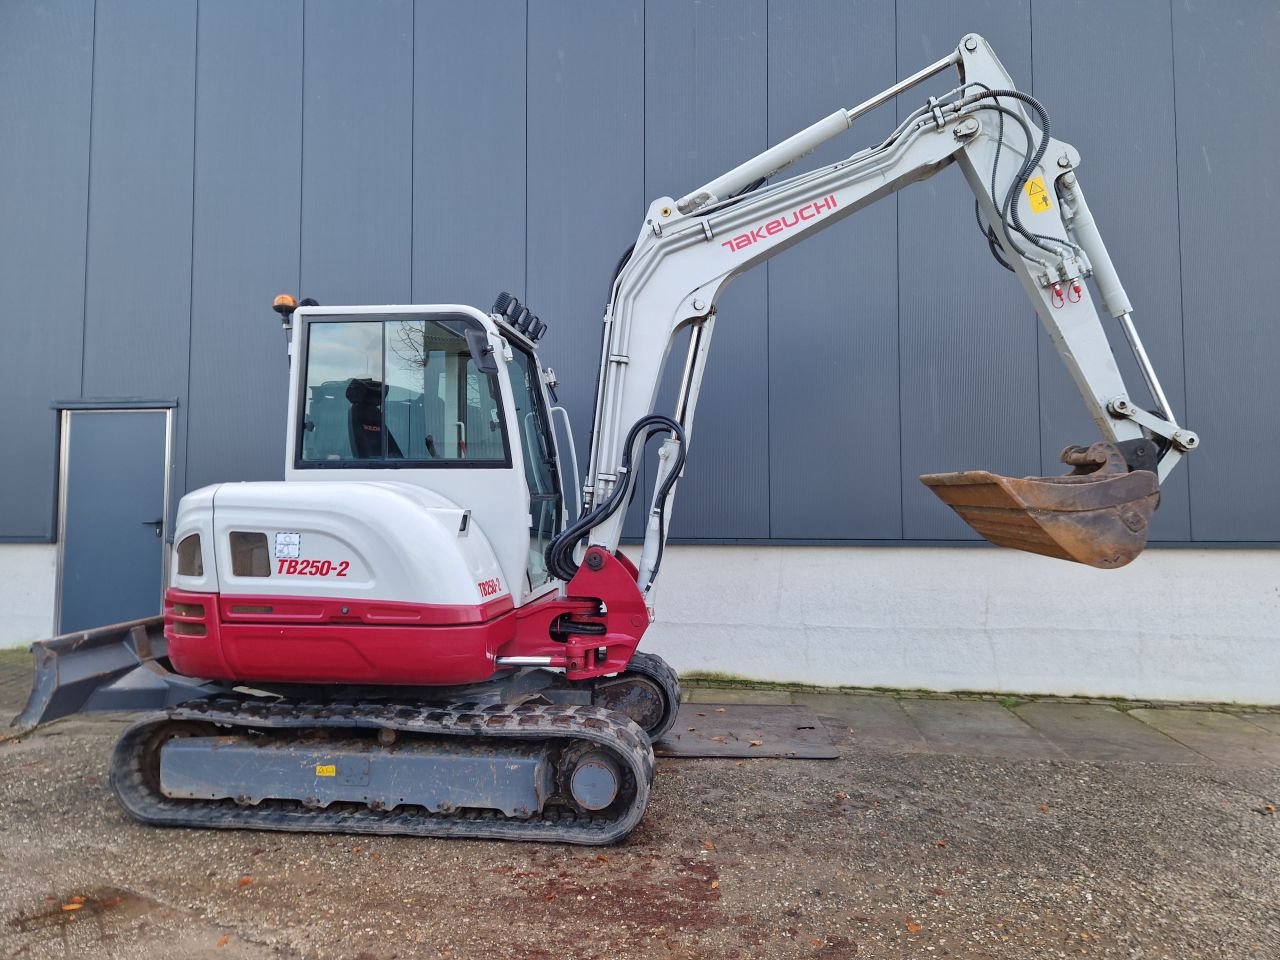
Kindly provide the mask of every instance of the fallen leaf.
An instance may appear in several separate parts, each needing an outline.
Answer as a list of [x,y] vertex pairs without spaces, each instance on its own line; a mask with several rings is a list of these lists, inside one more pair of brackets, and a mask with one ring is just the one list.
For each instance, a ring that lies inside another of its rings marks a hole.
[[838,802],[842,802],[848,799],[848,794],[841,792],[837,792],[835,797]]
[[238,885],[241,887],[246,887],[254,883],[254,877],[249,875],[244,875],[239,880]]
[[719,879],[710,881],[710,889],[718,889],[720,885]]
[[600,862],[607,863],[609,862],[610,858],[607,854],[602,853],[597,855],[595,859]]
[[222,948],[226,947],[230,940],[230,934],[223,934],[218,940],[216,944],[216,948]]
[[76,911],[83,908],[83,903],[68,903],[61,906],[61,911]]
[[720,743],[726,743],[726,736],[722,735],[710,737],[712,741]]
[[762,745],[763,741],[761,740],[752,740],[749,744],[750,747],[757,747]]
[[382,855],[379,851],[374,851],[370,853],[371,859],[376,860],[374,861],[382,859]]
[[86,902],[86,898],[80,895],[76,895],[71,897],[69,901],[70,903],[78,905],[82,905]]
[[351,852],[357,855],[361,853],[363,848],[360,846],[353,846]]
[[701,717],[705,717],[706,715],[705,713],[699,712],[695,715]]
[[1267,814],[1275,814],[1277,809],[1275,805],[1276,804],[1268,803],[1264,805],[1264,809]]
[[252,856],[258,856],[266,852],[266,848],[257,847],[252,852]]
[[726,708],[724,707],[719,707],[715,708],[715,713],[724,713],[726,712]]
[[920,923],[913,921],[906,921],[905,926],[908,932],[913,933],[919,932],[923,927]]
[[713,851],[715,848],[714,843],[708,839],[703,841],[702,845],[704,850]]
[[693,727],[689,727],[688,730],[690,732],[695,732],[697,728]]
[[825,941],[818,939],[811,939],[810,942],[811,946],[818,948],[824,945]]
[[936,846],[940,848],[947,848],[948,844],[947,840],[943,839],[938,839],[936,842]]
[[1039,805],[1039,809],[1041,813],[1045,813],[1049,812],[1049,806],[1043,803]]

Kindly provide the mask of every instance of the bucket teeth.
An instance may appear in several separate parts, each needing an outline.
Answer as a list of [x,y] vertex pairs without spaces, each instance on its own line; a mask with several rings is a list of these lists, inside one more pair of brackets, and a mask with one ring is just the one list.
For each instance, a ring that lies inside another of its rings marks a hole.
[[1099,472],[1055,477],[1012,478],[980,470],[926,475],[920,479],[978,533],[993,544],[1108,569],[1123,566],[1137,557],[1146,546],[1148,525],[1160,497],[1157,476],[1146,469],[1123,473]]

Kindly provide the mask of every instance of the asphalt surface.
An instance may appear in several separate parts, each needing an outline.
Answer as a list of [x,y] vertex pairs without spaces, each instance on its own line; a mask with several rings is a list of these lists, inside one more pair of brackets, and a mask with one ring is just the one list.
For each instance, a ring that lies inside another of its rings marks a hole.
[[[0,746],[0,958],[302,958],[356,960],[434,958],[1018,958],[1087,957],[1260,960],[1280,959],[1280,715],[1141,708],[1124,712],[1096,704],[758,693],[698,689],[693,703],[751,699],[807,703],[822,715],[840,752],[839,760],[662,759],[646,819],[627,841],[611,848],[144,828],[125,818],[106,783],[106,760],[122,721],[72,718]],[[13,669],[0,660],[0,714],[15,712]]]

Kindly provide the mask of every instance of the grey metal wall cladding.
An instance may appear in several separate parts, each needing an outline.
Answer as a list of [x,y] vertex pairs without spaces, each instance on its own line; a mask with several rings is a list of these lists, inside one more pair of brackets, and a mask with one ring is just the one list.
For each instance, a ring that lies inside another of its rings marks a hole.
[[[770,516],[773,537],[898,539],[902,533],[899,488],[899,404],[895,229],[897,199],[889,198],[768,262]],[[892,3],[793,0],[769,5],[768,140],[776,143],[841,106],[847,107],[896,81]],[[858,146],[884,137],[894,126],[890,106],[857,122],[852,133],[825,145],[797,166],[804,170],[845,157]]]
[[[1040,445],[1037,411],[1037,319],[1017,281],[993,261],[975,223],[973,196],[954,167],[898,196],[898,283],[901,353],[903,534],[906,538],[975,539],[976,535],[917,480],[921,473],[979,468],[1018,476],[1039,473]],[[1019,88],[1032,89],[1030,12],[1026,2],[987,0],[977,3],[941,4],[921,2],[899,3],[898,64],[907,73],[944,55],[967,30],[986,35]],[[926,94],[942,94],[956,84],[953,73],[933,78],[917,96],[898,102],[899,120],[916,107]]]
[[277,479],[283,476],[282,438],[287,394],[285,338],[275,315],[266,309],[275,294],[295,290],[299,269],[299,221],[302,164],[301,129],[303,6],[301,0],[263,4],[256,0],[218,0],[199,9],[191,333],[187,489],[227,479],[227,459],[234,457],[237,476]]
[[1248,2],[1213,3],[1188,1],[1173,6],[1173,25],[1184,337],[1186,348],[1188,421],[1204,434],[1208,456],[1191,465],[1191,532],[1195,538],[1249,541],[1280,539],[1280,500],[1274,494],[1280,462],[1273,425],[1280,406],[1280,314],[1274,283],[1280,263],[1280,190],[1267,168],[1280,151],[1276,93],[1280,88],[1280,5]]
[[[1250,0],[1058,0],[704,0],[477,0],[273,0],[9,0],[0,4],[0,129],[17,132],[0,151],[0,383],[8,468],[0,477],[0,539],[51,537],[57,438],[52,399],[177,396],[175,493],[211,482],[281,475],[285,352],[267,303],[283,289],[334,302],[467,302],[486,308],[497,290],[513,289],[552,325],[545,345],[585,456],[608,277],[653,197],[680,194],[840,106],[850,106],[945,53],[970,29],[989,36],[1018,84],[1045,101],[1057,134],[1082,150],[1082,178],[1172,403],[1205,443],[1164,489],[1154,537],[1171,541],[1280,543],[1280,507],[1266,482],[1280,466],[1270,418],[1280,411],[1280,334],[1271,282],[1280,254],[1276,189],[1266,171],[1280,147],[1272,94],[1280,85],[1280,9]],[[1097,435],[1018,286],[987,256],[960,173],[947,169],[740,278],[724,294],[673,533],[688,539],[930,541],[974,536],[916,481],[920,472],[978,467],[1018,474],[1056,472],[1059,449]],[[812,169],[883,137],[905,111],[952,84],[941,76],[898,106],[881,107],[797,167]],[[1135,397],[1147,397],[1119,337],[1114,342]],[[626,529],[639,533],[649,480]],[[674,400],[674,372],[661,393]]]
[[[1046,31],[1033,35],[1036,96],[1050,107],[1057,134],[1078,148],[1082,158],[1080,175],[1111,254],[1135,308],[1134,318],[1177,416],[1186,416],[1178,235],[1178,174],[1176,158],[1171,21],[1169,5],[1165,2],[1093,3],[1077,0],[1068,6],[1033,0],[1033,23],[1069,15],[1074,31],[1091,40],[1081,47]],[[1040,408],[1042,471],[1060,473],[1059,457],[1063,447],[1097,435],[1048,336],[1040,331]],[[1180,468],[1163,487],[1151,534],[1154,539],[1184,540],[1189,537],[1188,471]],[[1107,320],[1108,333],[1128,384],[1144,406],[1154,407],[1118,325]],[[1215,460],[1218,438],[1214,430],[1206,456]],[[1208,430],[1196,418],[1195,428]]]
[[617,257],[636,237],[648,201],[644,194],[644,8],[640,0],[569,0],[553,3],[530,3],[528,8],[527,73],[527,303],[550,324],[543,357],[561,375],[560,397],[573,416],[577,447],[585,462],[600,346],[600,320]]
[[[690,4],[685,0],[650,2],[645,14],[645,59],[644,192],[646,201],[661,195],[677,196],[768,147],[766,72],[725,69],[726,64],[765,64],[768,56],[766,3],[760,0]],[[722,296],[684,481],[680,485],[674,519],[680,536],[750,538],[769,537],[769,396],[767,275],[759,268],[734,281]],[[666,410],[673,409],[687,347],[687,337],[674,349],[660,401]],[[650,457],[643,505],[647,506],[653,493],[652,470],[657,457]],[[706,49],[718,52],[712,59],[701,54]]]
[[93,20],[93,0],[58,4],[0,4],[0,198],[0,420],[0,448],[5,466],[0,472],[0,535],[18,538],[48,538],[53,534],[58,420],[49,403],[56,396],[77,396],[80,388]]
[[413,161],[413,4],[408,0],[351,3],[346,0],[307,0],[305,15],[301,248],[301,292],[324,303],[404,303],[410,301]]
[[487,309],[500,289],[524,293],[526,249],[525,0],[481,0],[465,3],[420,0],[414,12],[413,303],[458,302]]
[[186,393],[190,322],[196,26],[196,0],[115,0],[97,3],[94,47],[84,346],[83,394],[87,397],[182,396]]

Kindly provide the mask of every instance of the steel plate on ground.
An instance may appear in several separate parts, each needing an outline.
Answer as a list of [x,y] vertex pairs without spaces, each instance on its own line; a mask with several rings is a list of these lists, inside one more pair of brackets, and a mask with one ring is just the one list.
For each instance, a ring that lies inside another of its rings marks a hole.
[[686,703],[681,706],[676,723],[663,739],[653,746],[656,756],[681,757],[836,759],[838,753],[824,724],[810,707],[796,705]]

